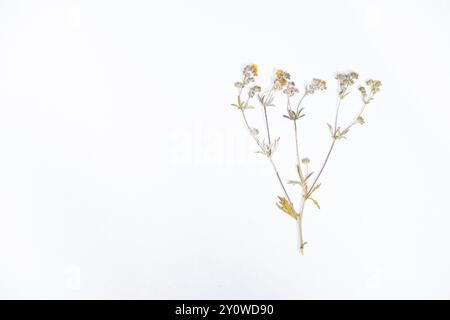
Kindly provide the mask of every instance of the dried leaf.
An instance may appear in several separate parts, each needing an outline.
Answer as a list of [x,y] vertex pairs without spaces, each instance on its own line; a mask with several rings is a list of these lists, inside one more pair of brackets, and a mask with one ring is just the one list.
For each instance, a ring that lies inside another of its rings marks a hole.
[[271,96],[266,99],[266,96],[264,95],[258,95],[258,99],[261,104],[262,105],[266,107],[272,106],[276,106],[273,104],[274,98],[275,97]]
[[272,143],[270,147],[270,155],[273,155],[276,150],[277,150],[280,138],[276,138]]
[[288,110],[288,115],[292,118],[296,118],[297,116],[297,114],[292,110]]
[[274,97],[272,97],[265,102],[266,107],[275,107],[274,103],[273,105]]
[[348,92],[344,94],[340,94],[342,95],[340,96],[341,100],[345,98],[350,92]]
[[301,113],[303,109],[302,107],[298,112],[292,111],[294,110],[289,110],[287,111],[287,115],[283,115],[283,117],[284,117],[291,120],[297,120],[305,116],[305,114],[301,114]]
[[237,99],[237,105],[236,103],[230,104],[233,106],[237,108],[242,110],[249,109],[254,109],[254,106],[249,105],[248,102],[245,102],[241,100],[240,96],[238,96]]
[[298,219],[298,215],[292,207],[288,200],[287,200],[283,197],[278,197],[279,199],[279,203],[276,203],[277,207],[281,210],[285,212],[289,215],[296,220]]
[[356,119],[356,123],[362,124],[361,125],[365,123],[364,118],[360,116]]
[[255,136],[256,135],[260,134],[259,133],[259,130],[256,128],[251,128],[250,130],[250,134]]
[[319,184],[316,184],[308,194],[310,195],[314,193],[319,187],[320,189],[321,183],[317,183]]
[[334,132],[333,127],[330,123],[327,123],[327,125],[329,129],[331,135],[334,136]]
[[345,134],[348,133],[349,129],[350,128],[348,128],[341,132],[340,129],[340,127],[338,127],[336,131],[336,135],[335,133],[334,138],[339,139],[346,139],[346,138]]
[[314,199],[310,197],[308,199],[312,201],[317,207],[319,210],[320,208],[320,206],[318,202]]

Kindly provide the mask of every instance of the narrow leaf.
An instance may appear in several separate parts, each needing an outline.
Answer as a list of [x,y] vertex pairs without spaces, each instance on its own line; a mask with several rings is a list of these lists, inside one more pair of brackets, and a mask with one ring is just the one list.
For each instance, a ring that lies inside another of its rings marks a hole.
[[329,129],[331,135],[333,136],[334,134],[333,126],[331,124],[327,123],[327,125]]
[[290,216],[296,220],[298,219],[298,215],[292,207],[288,200],[287,200],[283,197],[278,197],[279,199],[279,203],[276,203],[277,207],[281,210],[285,212]]
[[312,176],[314,172],[309,173],[305,178],[305,181]]
[[320,206],[318,202],[314,199],[310,197],[308,199],[312,201],[317,207],[319,210],[320,208]]
[[309,193],[309,195],[312,195],[319,187],[320,189],[321,184],[319,182],[318,185],[317,183]]

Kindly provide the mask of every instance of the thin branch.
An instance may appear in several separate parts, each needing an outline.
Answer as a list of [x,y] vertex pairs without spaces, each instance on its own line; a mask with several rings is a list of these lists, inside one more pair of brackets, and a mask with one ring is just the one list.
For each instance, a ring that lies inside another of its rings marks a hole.
[[305,180],[302,170],[300,158],[299,149],[299,142],[298,135],[297,122],[298,121],[294,120],[294,129],[295,139],[296,151],[297,163],[299,170],[299,174],[302,185],[304,184]]
[[241,109],[242,115],[246,126],[249,131],[250,134],[262,151],[264,152],[264,148],[261,145],[258,139],[252,134],[251,133],[252,129],[249,124],[247,118],[243,109]]
[[336,141],[336,138],[333,137],[333,140],[331,145],[329,149],[323,164],[321,168],[314,181],[309,189],[309,191],[306,196],[307,199],[311,194],[311,192],[316,184],[327,163],[334,146]]
[[[268,157],[273,168],[275,172],[277,178],[287,199],[290,203],[292,206],[292,202],[291,199],[288,194],[286,189],[275,164],[270,155],[269,157]],[[250,133],[252,129],[249,124],[244,111],[245,110],[241,109],[242,115],[246,126],[249,131]],[[258,139],[252,134],[251,135],[264,154],[264,149],[261,145]]]
[[[305,195],[307,191],[306,187],[305,178],[303,174],[303,172],[300,159],[299,142],[298,134],[297,121],[298,120],[294,119],[294,125],[295,143],[296,151],[297,163],[299,174],[300,179],[304,192]],[[297,105],[296,115],[297,113],[298,115],[300,105],[307,94],[306,90],[305,92],[299,101]],[[290,101],[289,96],[287,101],[288,105],[288,109],[290,109]]]
[[269,128],[267,112],[265,104],[263,107],[264,109],[264,113],[266,126],[266,130],[268,138],[268,142],[270,146],[271,143],[270,132]]
[[333,149],[336,141],[337,125],[339,110],[342,99],[339,97],[338,99],[335,117],[335,122],[333,139],[332,142],[322,166],[313,182],[306,196],[307,199],[311,194],[311,192],[315,186],[327,163]]
[[[307,197],[309,197],[320,176],[326,165],[332,151],[337,138],[334,135],[332,143],[330,147],[324,162],[319,172],[309,190]],[[368,103],[364,102],[360,110],[352,122],[341,131],[341,132],[345,132],[349,130],[356,122],[363,112]],[[341,100],[343,99],[339,98],[335,118],[335,122],[334,133],[336,136],[337,130],[337,122],[339,109]]]
[[362,114],[365,109],[365,107],[366,107],[368,103],[366,102],[364,102],[360,110],[357,115],[356,115],[351,123],[346,127],[345,128],[342,132],[344,132],[348,130],[355,124],[357,120]]
[[339,112],[340,106],[342,100],[343,99],[339,97],[338,99],[336,111],[335,118],[334,129],[336,135],[337,129],[338,116]]
[[302,229],[303,217],[304,204],[305,204],[306,199],[302,194],[302,199],[300,204],[299,215],[297,221],[299,236],[299,248],[302,255],[304,254],[304,247],[306,243],[303,239],[303,233]]
[[274,162],[272,158],[273,157],[269,157],[269,159],[274,170],[276,174],[278,180],[288,201],[289,201],[291,205],[293,204],[289,196],[282,180]]
[[[271,143],[270,132],[269,128],[268,119],[267,111],[267,107],[265,103],[263,103],[264,114],[266,127],[267,137],[268,135],[268,140],[269,146]],[[269,101],[270,98],[273,91],[274,90],[270,90],[266,101]]]
[[298,114],[299,108],[304,98],[305,98],[307,94],[306,90],[302,97],[299,101],[297,105],[297,110],[296,110]]

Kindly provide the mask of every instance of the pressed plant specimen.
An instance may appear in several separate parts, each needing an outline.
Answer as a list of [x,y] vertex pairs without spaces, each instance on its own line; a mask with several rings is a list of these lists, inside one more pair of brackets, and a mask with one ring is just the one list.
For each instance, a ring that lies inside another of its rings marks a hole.
[[[269,88],[263,92],[260,86],[255,84],[255,79],[258,75],[258,67],[255,63],[245,66],[242,72],[242,79],[234,84],[238,91],[237,101],[231,105],[236,107],[242,115],[245,125],[258,147],[258,152],[268,158],[284,195],[278,197],[277,207],[290,216],[296,221],[298,228],[298,247],[302,255],[306,243],[303,238],[302,224],[304,215],[305,201],[310,200],[320,209],[319,203],[312,197],[321,184],[319,180],[334,148],[337,141],[341,139],[346,139],[349,132],[355,125],[365,123],[362,115],[367,105],[372,102],[376,93],[380,90],[381,82],[377,80],[368,80],[358,86],[359,94],[361,98],[361,107],[351,122],[344,126],[339,126],[338,117],[342,102],[358,79],[357,72],[339,73],[335,76],[338,85],[336,109],[333,124],[327,123],[331,138],[331,143],[321,166],[317,173],[308,171],[310,160],[300,156],[299,132],[300,122],[305,115],[302,103],[306,97],[312,95],[316,92],[327,90],[326,81],[315,78],[300,91],[292,80],[290,74],[282,70],[276,70],[273,79]],[[295,138],[295,165],[297,178],[286,182],[300,187],[299,198],[295,204],[289,195],[272,156],[279,145],[280,138],[271,136],[269,119],[267,111],[269,107],[275,107],[274,101],[275,95],[282,93],[286,98],[286,112],[283,116],[291,121]],[[246,115],[247,110],[256,108],[249,103],[254,104],[255,100],[261,107],[264,118],[265,134],[260,134],[258,129],[250,125]]]

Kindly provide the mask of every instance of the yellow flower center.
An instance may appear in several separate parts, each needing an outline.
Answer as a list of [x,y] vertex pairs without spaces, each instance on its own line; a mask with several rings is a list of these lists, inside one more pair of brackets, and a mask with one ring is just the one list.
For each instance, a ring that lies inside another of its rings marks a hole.
[[277,71],[276,69],[275,75],[279,78],[284,78],[284,72],[282,70],[278,69]]
[[258,66],[256,64],[252,64],[251,67],[251,71],[256,77],[258,74]]

